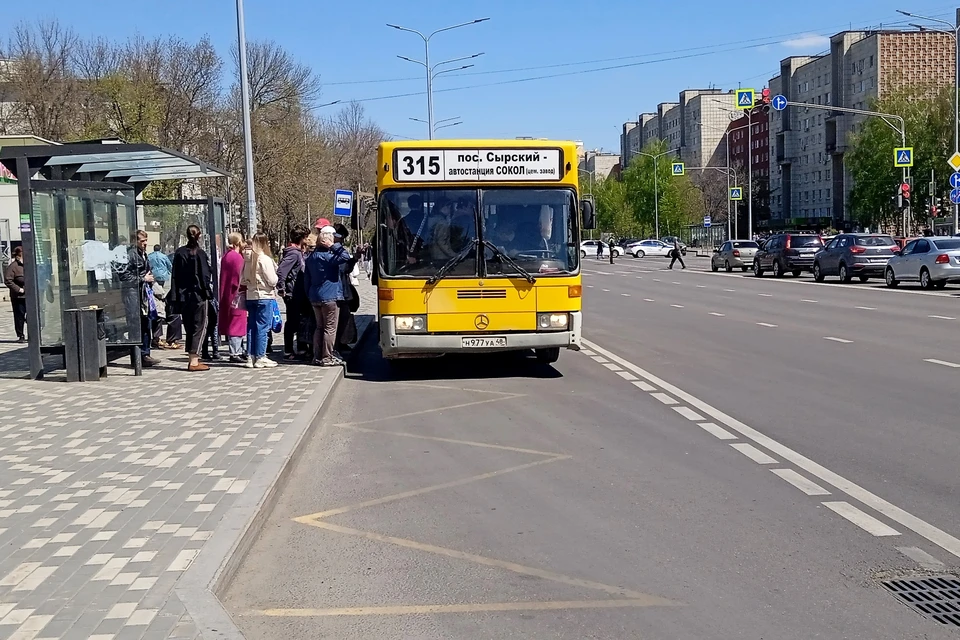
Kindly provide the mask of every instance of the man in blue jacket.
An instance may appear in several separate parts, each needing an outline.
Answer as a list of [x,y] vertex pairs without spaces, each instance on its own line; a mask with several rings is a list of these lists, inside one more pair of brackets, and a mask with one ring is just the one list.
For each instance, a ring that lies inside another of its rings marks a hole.
[[304,272],[304,282],[307,294],[314,312],[317,327],[313,337],[314,363],[323,366],[341,366],[344,362],[333,355],[339,314],[338,301],[342,301],[344,296],[340,274],[340,266],[356,259],[340,244],[335,242],[335,229],[331,226],[321,227],[316,249],[306,260]]

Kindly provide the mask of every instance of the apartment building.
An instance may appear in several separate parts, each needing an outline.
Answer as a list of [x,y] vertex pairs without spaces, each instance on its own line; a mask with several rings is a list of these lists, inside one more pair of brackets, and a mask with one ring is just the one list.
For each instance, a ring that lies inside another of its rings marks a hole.
[[623,166],[627,166],[638,151],[654,141],[664,141],[670,149],[676,149],[680,158],[689,166],[718,166],[726,163],[726,150],[723,138],[732,114],[736,114],[734,93],[715,89],[688,89],[680,92],[678,101],[658,103],[656,112],[641,114],[637,121],[624,124],[624,132],[621,138]]
[[907,85],[953,86],[955,70],[955,42],[951,34],[928,31],[847,31],[831,37],[829,53],[821,56],[791,57],[781,61],[780,74],[770,80],[771,94],[783,94],[789,101],[810,104],[810,108],[788,107],[786,111],[771,113],[770,191],[771,227],[826,228],[848,229],[853,227],[848,203],[853,184],[844,162],[845,154],[850,150],[851,134],[859,129],[867,116],[840,113],[823,107],[836,106],[858,109],[870,109],[873,99]]
[[[613,171],[620,163],[620,155],[615,153],[603,152],[599,150],[587,150],[581,157],[580,170],[590,176],[594,180],[602,180],[608,178]],[[581,175],[581,180],[585,177]]]

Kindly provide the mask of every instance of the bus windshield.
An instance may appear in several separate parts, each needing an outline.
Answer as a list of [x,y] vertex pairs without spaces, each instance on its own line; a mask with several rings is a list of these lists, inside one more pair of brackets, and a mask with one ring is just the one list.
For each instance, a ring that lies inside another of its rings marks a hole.
[[[400,189],[383,191],[379,208],[379,261],[385,276],[430,277],[476,241],[480,248],[456,261],[447,273],[448,277],[469,277],[518,274],[517,266],[530,273],[544,275],[575,272],[579,265],[579,253],[576,243],[576,203],[573,191],[565,188],[544,189],[490,188],[486,189]],[[484,241],[491,243],[516,263],[504,259],[491,249],[483,246]],[[477,256],[482,249],[484,274],[480,274]]]

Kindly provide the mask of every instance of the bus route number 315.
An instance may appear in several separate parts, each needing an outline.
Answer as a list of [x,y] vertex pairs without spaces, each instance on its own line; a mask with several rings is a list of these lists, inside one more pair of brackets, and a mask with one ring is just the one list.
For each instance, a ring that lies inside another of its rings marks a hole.
[[423,153],[415,153],[409,153],[401,154],[399,158],[399,169],[401,174],[409,178],[440,177],[441,171],[441,158],[440,154],[434,154],[430,155]]

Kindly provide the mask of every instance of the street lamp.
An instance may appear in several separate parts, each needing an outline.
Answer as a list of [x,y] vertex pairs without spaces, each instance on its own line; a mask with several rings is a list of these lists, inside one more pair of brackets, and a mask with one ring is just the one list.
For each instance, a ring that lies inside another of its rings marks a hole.
[[[956,25],[946,21],[900,10],[896,11],[905,16],[942,24],[950,28],[955,40],[955,67],[954,104],[955,108],[954,127],[954,148],[955,154],[960,152],[960,7],[956,13]],[[960,206],[954,203],[953,208],[954,215],[953,226],[954,235],[960,233]]]
[[239,66],[242,107],[246,190],[247,194],[248,233],[251,237],[257,230],[257,211],[253,165],[252,135],[251,131],[250,94],[249,81],[247,69],[247,58],[243,6],[243,0],[237,0],[236,5],[239,52]]
[[636,151],[636,155],[652,158],[654,163],[654,179],[655,201],[655,237],[658,241],[660,239],[659,228],[659,206],[658,183],[658,162],[659,158],[676,152],[680,149],[674,149],[655,155],[642,152]]
[[433,108],[433,93],[432,88],[433,80],[436,76],[447,71],[454,71],[458,69],[442,71],[435,74],[434,70],[442,65],[477,57],[484,54],[480,53],[441,62],[433,66],[430,65],[429,50],[429,40],[438,33],[490,20],[487,18],[481,18],[470,21],[438,29],[427,36],[416,30],[389,23],[386,26],[403,31],[414,33],[423,39],[425,47],[425,58],[423,62],[400,56],[400,58],[424,66],[426,71],[426,84],[429,138],[433,139],[434,131]]

